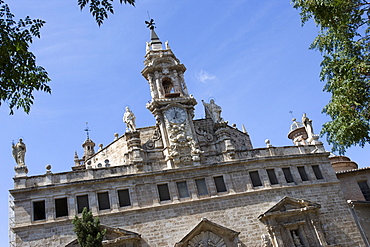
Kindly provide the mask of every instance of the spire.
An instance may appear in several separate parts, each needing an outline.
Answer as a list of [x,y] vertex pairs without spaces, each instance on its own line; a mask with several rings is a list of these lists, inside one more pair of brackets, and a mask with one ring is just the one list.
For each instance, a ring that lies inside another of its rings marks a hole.
[[153,19],[149,20],[151,21],[145,21],[145,22],[150,30],[150,38],[151,40],[149,44],[150,45],[152,50],[162,50],[162,43],[154,30],[155,28],[155,24]]

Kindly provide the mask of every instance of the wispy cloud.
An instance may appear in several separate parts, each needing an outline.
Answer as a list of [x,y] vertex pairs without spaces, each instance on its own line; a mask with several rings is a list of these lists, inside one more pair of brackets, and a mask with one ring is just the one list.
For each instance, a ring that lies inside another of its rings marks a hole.
[[201,69],[199,73],[197,74],[197,78],[199,81],[204,83],[208,81],[215,80],[216,78],[216,76],[210,74],[206,71],[202,69]]

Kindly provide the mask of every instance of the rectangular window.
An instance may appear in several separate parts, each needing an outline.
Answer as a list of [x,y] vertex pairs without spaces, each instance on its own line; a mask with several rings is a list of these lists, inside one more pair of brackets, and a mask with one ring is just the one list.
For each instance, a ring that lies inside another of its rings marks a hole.
[[102,193],[97,193],[98,198],[98,202],[99,210],[101,210],[110,209],[109,194],[108,192],[100,192]]
[[362,181],[358,182],[358,184],[366,201],[370,201],[370,189],[368,184],[367,181]]
[[278,184],[278,182],[275,171],[273,170],[275,169],[267,169],[266,172],[267,170],[268,177],[271,185]]
[[179,197],[182,198],[190,197],[186,181],[182,181],[184,182],[179,182],[175,183],[177,184],[178,194],[179,192]]
[[323,179],[323,176],[320,169],[318,165],[313,165],[312,168],[315,175],[316,179]]
[[82,196],[77,196],[77,207],[78,213],[82,213],[83,210],[86,206],[88,212],[89,210],[89,208],[88,195],[80,195]]
[[298,169],[298,171],[302,180],[303,181],[307,181],[309,180],[306,172],[304,166],[297,167]]
[[285,178],[287,183],[291,183],[295,181],[294,180],[290,170],[290,168],[282,168]]
[[162,185],[157,185],[160,199],[160,201],[172,200],[171,199],[169,191],[168,184],[160,184]]
[[252,171],[254,172],[249,172],[250,177],[252,182],[253,187],[254,187],[262,186],[262,183],[260,179],[258,171]]
[[195,180],[197,188],[198,195],[200,196],[204,195],[208,195],[208,190],[206,184],[206,182],[204,178],[200,179],[197,179]]
[[68,205],[67,198],[58,198],[60,199],[55,199],[55,208],[56,218],[66,216],[68,216]]
[[223,176],[216,176],[218,177],[214,177],[214,180],[217,192],[225,192],[227,191],[226,186],[224,182]]
[[47,219],[46,218],[45,204],[45,200],[41,201],[33,202],[33,217],[34,221],[41,220]]
[[130,198],[129,191],[128,189],[123,189],[125,190],[118,190],[118,194],[119,202],[120,207],[130,206],[131,204]]

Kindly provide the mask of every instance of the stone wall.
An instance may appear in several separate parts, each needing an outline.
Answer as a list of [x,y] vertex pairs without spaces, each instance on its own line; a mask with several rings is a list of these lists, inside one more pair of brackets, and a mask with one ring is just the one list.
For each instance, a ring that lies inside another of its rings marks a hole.
[[[99,216],[102,224],[112,227],[118,227],[141,234],[142,238],[141,246],[173,246],[194,228],[204,217],[215,223],[241,233],[239,237],[244,246],[261,246],[261,236],[267,233],[266,227],[257,217],[269,209],[285,196],[307,200],[320,204],[319,215],[327,240],[331,244],[338,244],[342,246],[364,246],[342,193],[338,182],[327,158],[327,153],[284,156],[270,156],[265,158],[195,167],[186,167],[170,170],[124,175],[118,171],[122,167],[109,168],[103,168],[91,172],[90,176],[83,176],[71,182],[67,182],[44,184],[37,187],[28,186],[10,191],[14,197],[16,225],[12,228],[16,235],[17,246],[62,246],[75,239],[72,229],[71,220],[77,212],[76,203],[76,195],[88,194],[90,207],[95,215]],[[32,221],[32,201],[46,200],[46,220]],[[55,219],[54,198],[68,197],[69,215]],[[97,192],[109,191],[111,209],[98,211]],[[119,208],[117,190],[129,188],[132,205]],[[170,191],[171,200],[160,202],[156,185],[167,183]],[[198,197],[195,179],[205,178],[209,193]],[[176,186],[176,182],[186,181],[190,197],[180,199]],[[217,192],[213,179],[216,176],[223,176],[227,188],[226,192]],[[254,188],[249,175],[250,171],[258,171],[263,185]],[[270,185],[266,170],[271,168],[275,169],[280,184]],[[293,183],[286,183],[282,169],[283,167],[290,167],[294,179]],[[309,181],[302,181],[296,166],[305,166]],[[316,179],[311,165],[318,165],[325,179]],[[74,177],[73,173],[81,173],[78,171],[56,176]]]
[[361,169],[343,172],[339,172],[338,171],[337,176],[340,182],[341,187],[345,197],[348,200],[354,200],[365,201],[365,199],[362,193],[358,184],[359,181],[368,181],[369,184],[370,182],[370,168],[365,169]]

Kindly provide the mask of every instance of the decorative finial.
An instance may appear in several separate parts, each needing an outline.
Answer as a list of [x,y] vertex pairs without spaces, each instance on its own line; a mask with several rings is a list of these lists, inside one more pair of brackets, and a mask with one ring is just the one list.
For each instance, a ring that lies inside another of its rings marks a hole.
[[52,166],[49,164],[47,164],[45,168],[46,168],[46,174],[51,174],[51,170]]
[[86,128],[83,130],[86,131],[87,135],[87,140],[90,140],[89,135],[89,131],[91,131],[88,126],[88,122],[86,122]]
[[243,123],[242,125],[242,129],[243,133],[247,133],[246,129]]
[[266,146],[268,148],[273,147],[271,144],[270,140],[268,139],[265,140]]

